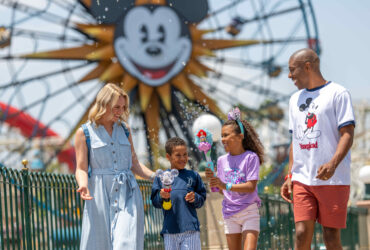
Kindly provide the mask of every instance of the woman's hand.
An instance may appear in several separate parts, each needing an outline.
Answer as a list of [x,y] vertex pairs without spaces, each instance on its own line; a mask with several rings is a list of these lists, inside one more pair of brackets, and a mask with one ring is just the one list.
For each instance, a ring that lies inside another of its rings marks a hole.
[[167,192],[163,190],[165,189],[161,189],[160,194],[161,198],[164,199],[170,199],[170,192]]
[[78,188],[77,191],[78,192],[79,192],[82,199],[85,200],[92,200],[93,198],[94,197],[90,196],[90,193],[88,188],[83,186],[82,186]]
[[210,186],[213,187],[218,187],[220,189],[226,189],[226,184],[221,181],[218,177],[214,177],[210,178]]

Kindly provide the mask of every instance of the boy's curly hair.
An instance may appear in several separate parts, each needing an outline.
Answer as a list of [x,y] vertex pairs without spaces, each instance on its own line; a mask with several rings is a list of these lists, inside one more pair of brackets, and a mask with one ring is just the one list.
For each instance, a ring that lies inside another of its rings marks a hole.
[[167,154],[171,155],[174,147],[179,146],[187,146],[185,141],[182,139],[178,137],[173,137],[169,139],[168,139],[165,145],[165,149]]

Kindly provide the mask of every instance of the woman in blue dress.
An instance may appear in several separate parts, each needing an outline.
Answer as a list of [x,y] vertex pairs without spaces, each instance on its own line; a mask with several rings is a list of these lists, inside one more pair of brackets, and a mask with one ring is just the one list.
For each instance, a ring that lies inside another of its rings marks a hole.
[[154,179],[155,175],[152,171],[138,161],[133,145],[130,130],[126,123],[129,113],[129,97],[122,89],[113,84],[107,84],[99,91],[94,104],[89,114],[89,122],[76,132],[75,142],[77,166],[75,175],[79,187],[77,191],[85,201],[81,234],[80,249],[116,250],[121,249],[142,250],[144,242],[144,213],[142,196],[134,175],[135,174],[145,179]]

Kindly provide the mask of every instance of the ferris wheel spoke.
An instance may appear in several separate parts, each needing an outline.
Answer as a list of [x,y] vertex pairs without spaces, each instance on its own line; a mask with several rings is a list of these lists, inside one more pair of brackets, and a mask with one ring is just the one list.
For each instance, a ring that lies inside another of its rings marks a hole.
[[[82,14],[83,8],[79,2],[77,1],[70,2],[65,0],[52,0],[53,3],[61,8],[66,10],[71,11],[75,10],[76,7],[80,9],[78,9]],[[91,16],[87,14],[86,14],[84,11],[83,16]]]
[[[256,14],[256,18],[258,19],[258,24],[252,37],[257,37],[257,34],[261,34],[261,39],[265,40],[264,36],[265,37],[264,31],[266,30],[269,32],[269,36],[267,37],[272,37],[272,34],[269,26],[268,25],[268,21],[267,23],[268,18],[261,18],[261,16],[265,16],[265,5],[261,5],[261,9],[257,9],[257,3],[255,3],[255,0],[251,0],[251,4],[253,9],[254,9],[254,13],[258,13]],[[262,28],[265,26],[267,28]]]
[[260,15],[256,15],[256,16],[250,19],[244,19],[242,23],[243,25],[258,21],[265,20],[270,19],[268,18],[276,17],[294,12],[299,11],[301,11],[304,6],[299,5],[299,6],[292,7],[285,9],[277,11],[273,11],[267,14]]
[[70,71],[76,70],[87,66],[95,62],[90,62],[72,67],[66,67],[59,70],[54,71],[43,74],[42,74],[28,78],[21,80],[16,80],[12,82],[3,84],[4,85],[0,85],[0,90],[14,87],[19,85],[23,85],[26,83],[41,79],[49,78],[50,77]]
[[251,45],[252,46],[262,46],[270,44],[277,44],[294,43],[298,43],[307,42],[307,38],[301,37],[290,37],[292,38],[284,39],[274,39],[265,41],[261,41],[259,44]]
[[[293,38],[295,33],[297,32],[299,28],[303,21],[302,19],[300,20],[298,20],[296,24],[292,30],[291,31],[288,37],[288,40]],[[273,58],[278,58],[285,50],[288,46],[290,44],[286,43],[283,43],[281,47],[279,49],[272,57]],[[303,42],[307,42],[307,38],[306,40]]]
[[[230,104],[238,106],[242,111],[248,113],[249,118],[256,118],[260,120],[265,119],[269,119],[272,117],[264,111],[263,113],[263,109],[267,107],[263,107],[257,108],[259,109],[249,107],[245,102],[245,99],[243,100],[239,98],[239,97],[235,95],[236,91],[230,91],[230,93],[226,92],[222,89],[217,90],[219,91],[214,91],[212,95],[213,95],[214,99],[218,99],[217,100],[227,104]],[[272,101],[270,105],[276,105],[280,102],[277,99],[276,101]],[[202,81],[203,82],[203,86],[214,87],[207,83],[206,83]]]
[[[306,37],[302,37],[296,36],[298,37],[291,37],[284,39],[279,38],[277,39],[273,39],[265,40],[249,38],[247,44],[238,46],[238,48],[242,48],[246,50],[251,49],[255,47],[258,47],[275,44],[294,43],[300,43],[307,42],[307,38]],[[235,47],[222,47],[222,51],[226,51],[235,49]],[[211,40],[204,40],[204,42],[208,41],[211,47],[212,43],[217,44]],[[220,48],[215,46],[210,49],[214,50],[219,50]],[[215,40],[213,41],[218,41],[223,42],[223,40]]]
[[69,11],[70,15],[69,13],[70,17],[73,11],[73,16],[83,20],[86,22],[84,23],[94,23],[98,22],[96,20],[90,13],[86,12],[86,10],[80,2],[81,1],[76,0],[72,2],[71,2],[69,6],[65,6],[65,1],[63,0],[52,0],[54,1],[56,5],[58,5],[63,8],[64,8]]
[[[265,69],[269,66],[267,63],[270,59],[265,60],[260,62],[255,62],[248,60],[244,60],[236,58],[228,57],[205,57],[200,61],[204,63],[211,62],[221,63],[225,66],[229,66],[233,67],[244,68],[248,67],[249,68],[254,69],[267,70]],[[283,72],[284,71],[286,67],[285,66],[274,63],[273,62],[273,66],[282,68]],[[271,58],[275,58],[274,54]]]
[[[258,25],[252,37],[257,37],[257,34],[260,34],[261,39],[265,40],[266,38],[264,37],[273,37],[272,31],[270,26],[269,23],[269,18],[263,18],[258,21]],[[256,10],[255,13],[260,13],[262,14],[258,16],[264,16],[265,14],[265,7],[267,7],[263,4],[259,4],[261,5],[259,10],[257,12],[257,4],[254,4],[254,0],[250,1]],[[263,48],[262,58],[266,58],[266,53],[273,54],[273,52],[274,46],[265,47]],[[273,12],[278,5],[279,4],[277,4],[269,11]],[[264,61],[263,65],[265,66],[266,63]],[[269,52],[265,51],[269,48]],[[264,60],[267,62],[269,59]],[[264,33],[266,32],[267,34]]]
[[[239,105],[237,106],[243,105],[243,107],[239,107],[243,109],[242,111],[246,111],[259,117],[260,118],[264,118],[259,112],[257,109],[251,108],[247,106],[249,105],[245,105],[244,101],[239,99],[234,93],[228,93],[221,89],[218,89],[218,91],[214,91],[212,95],[214,96],[214,99],[216,99],[225,103],[228,103],[234,105]],[[202,84],[211,88],[214,87],[207,83]]]
[[[64,93],[74,87],[76,87],[75,86],[74,82],[70,84],[53,92],[52,92],[45,96],[28,104],[28,105],[23,107],[22,109],[18,110],[18,112],[14,112],[12,115],[4,116],[1,119],[0,117],[0,121],[2,120],[9,119],[15,117],[20,114],[24,112],[26,112],[32,108],[38,105],[42,105],[43,104],[49,100]],[[95,87],[91,89],[93,90],[96,86],[93,86]],[[79,95],[82,96],[84,96],[84,94]],[[87,92],[85,93],[89,93],[91,92]]]
[[263,88],[262,86],[254,84],[253,82],[239,78],[235,76],[229,75],[224,73],[220,73],[216,75],[222,80],[228,83],[233,86],[246,88],[249,90],[258,94],[263,95],[274,100],[285,100],[289,98],[291,97],[289,95],[285,95],[279,92],[269,89]]
[[71,130],[70,128],[69,134],[66,136],[62,145],[61,148],[64,148],[66,144],[70,141],[75,133],[78,129],[78,128],[82,126],[83,123],[87,121],[90,110],[93,106],[95,102],[95,100],[91,100],[89,105],[88,106],[85,111],[77,122]]
[[[14,12],[16,8],[16,10],[28,15],[27,17],[21,19],[16,21],[13,25],[18,25],[29,20],[31,18],[36,17],[44,20],[50,22],[60,24],[62,25],[65,20],[61,17],[51,13],[46,12],[47,8],[43,9],[38,9],[33,7],[29,5],[23,4],[16,2],[8,0],[4,0],[0,2],[0,4],[14,9],[13,10]],[[49,6],[51,2],[49,2],[47,6],[48,8]]]
[[45,9],[40,9],[33,7],[29,5],[19,3],[15,3],[12,1],[6,0],[0,1],[0,5],[2,5],[13,9],[13,11],[18,11],[23,12],[23,13],[28,15],[28,16],[19,20],[15,20],[11,25],[13,27],[17,25],[19,25],[28,21],[32,18],[37,18],[38,20],[42,20],[51,23],[59,25],[73,29],[75,27],[67,25],[69,24],[69,17],[66,18],[56,14],[49,12],[48,11],[49,5],[51,4],[51,0],[47,5]]
[[34,8],[28,5],[22,4],[18,3],[20,2],[15,2],[11,0],[2,0],[1,2],[0,0],[0,5],[2,5],[13,9],[13,17],[14,19],[14,14],[15,10],[22,12],[28,15],[27,17],[24,17],[16,21],[15,23],[13,19],[12,18],[12,25],[14,25],[22,23],[34,17],[39,16],[47,11],[51,3],[50,1],[44,9],[40,9]]
[[28,30],[19,28],[13,28],[13,37],[15,37],[28,36],[32,38],[36,38],[41,40],[56,41],[60,41],[62,40],[66,42],[74,42],[85,43],[87,39],[82,39],[77,37],[67,36],[62,35],[58,34],[41,31],[32,30]]
[[[286,9],[274,12],[260,16],[256,16],[250,19],[246,19],[242,20],[240,24],[243,25],[244,25],[258,21],[259,21],[263,19],[267,19],[272,17],[276,17],[278,16],[287,14],[293,12],[300,11],[302,8],[302,6],[295,6],[297,7],[293,7]],[[225,26],[221,26],[214,29],[215,31],[219,31],[224,30],[227,26],[227,25]]]
[[[67,105],[49,121],[46,125],[46,127],[50,127],[56,122],[62,119],[68,113],[78,104],[80,104],[81,101],[87,98],[85,94],[81,94],[81,95],[68,105]],[[99,83],[98,83],[86,91],[86,93],[91,93],[95,91],[93,90],[96,90]],[[71,129],[71,126],[69,126],[69,129]],[[80,122],[79,120],[78,122]]]
[[245,1],[247,0],[236,0],[238,1],[234,1],[231,3],[227,4],[216,10],[211,12],[208,14],[208,18],[212,16],[214,16],[230,9],[235,6],[241,2]]

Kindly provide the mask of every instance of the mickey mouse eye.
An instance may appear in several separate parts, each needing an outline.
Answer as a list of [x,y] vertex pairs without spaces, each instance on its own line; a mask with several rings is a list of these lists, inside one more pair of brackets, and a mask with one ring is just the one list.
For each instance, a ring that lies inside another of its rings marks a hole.
[[148,30],[146,26],[147,25],[143,25],[140,30],[142,32],[143,36],[141,39],[142,41],[142,43],[146,43],[148,40]]
[[163,26],[161,24],[158,28],[158,31],[160,34],[159,42],[164,43],[165,39],[165,30]]

